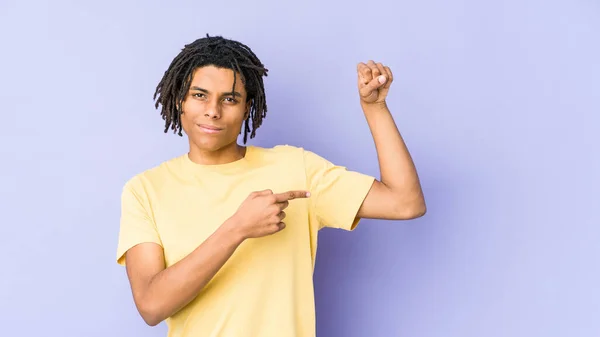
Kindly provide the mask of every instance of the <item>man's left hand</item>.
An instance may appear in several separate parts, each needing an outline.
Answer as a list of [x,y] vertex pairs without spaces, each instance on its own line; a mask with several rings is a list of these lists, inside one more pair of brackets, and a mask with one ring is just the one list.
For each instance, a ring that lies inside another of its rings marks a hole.
[[358,86],[360,98],[362,104],[384,104],[386,98],[393,80],[392,72],[389,67],[385,66],[381,63],[376,63],[370,59],[366,64],[361,62],[357,65],[358,81]]

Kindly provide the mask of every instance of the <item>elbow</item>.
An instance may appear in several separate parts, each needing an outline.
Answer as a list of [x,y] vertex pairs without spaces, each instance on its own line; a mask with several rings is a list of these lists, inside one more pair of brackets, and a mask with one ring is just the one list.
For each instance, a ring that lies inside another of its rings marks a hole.
[[157,325],[162,322],[163,318],[162,320],[157,314],[146,312],[140,312],[141,316],[146,324],[149,326],[153,327]]
[[407,202],[403,201],[398,202],[395,208],[396,218],[398,220],[410,220],[419,218],[425,215],[427,211],[426,204],[422,196],[421,197],[415,198]]
[[147,325],[153,327],[158,325],[158,324],[163,321],[155,317],[141,315]]
[[138,306],[138,311],[140,315],[144,321],[148,326],[155,326],[161,323],[164,319],[162,312],[159,306],[152,302],[147,301],[144,303],[140,303]]
[[424,202],[412,208],[409,217],[410,215],[410,219],[414,219],[419,218],[425,215],[427,211],[427,208]]

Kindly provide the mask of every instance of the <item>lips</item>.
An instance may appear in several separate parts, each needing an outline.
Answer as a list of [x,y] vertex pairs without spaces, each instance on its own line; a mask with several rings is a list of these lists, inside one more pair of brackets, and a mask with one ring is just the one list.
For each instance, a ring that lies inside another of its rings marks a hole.
[[199,127],[212,130],[221,130],[223,129],[215,126],[203,124],[198,124]]
[[200,129],[204,132],[209,133],[215,133],[219,132],[224,129],[212,125],[202,124],[197,124]]

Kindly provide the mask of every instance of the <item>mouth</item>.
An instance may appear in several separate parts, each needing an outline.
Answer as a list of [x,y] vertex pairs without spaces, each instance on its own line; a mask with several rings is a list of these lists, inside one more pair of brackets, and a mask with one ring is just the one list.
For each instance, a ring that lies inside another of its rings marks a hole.
[[217,133],[223,130],[224,129],[215,126],[204,124],[197,124],[197,125],[200,129],[202,131],[206,133],[212,134]]

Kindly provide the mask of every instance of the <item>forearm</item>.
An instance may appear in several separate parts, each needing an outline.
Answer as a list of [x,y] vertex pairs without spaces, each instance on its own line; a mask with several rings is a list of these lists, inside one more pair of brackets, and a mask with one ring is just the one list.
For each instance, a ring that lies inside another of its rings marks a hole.
[[423,194],[418,175],[413,161],[406,145],[386,104],[361,104],[373,138],[377,153],[380,171],[381,181],[390,191],[393,195],[404,207],[419,208],[425,208]]
[[225,223],[190,254],[172,266],[165,269],[153,277],[148,284],[142,302],[147,304],[144,318],[149,324],[154,325],[171,316],[193,300],[228,260],[243,241],[242,237],[231,230],[233,224]]

